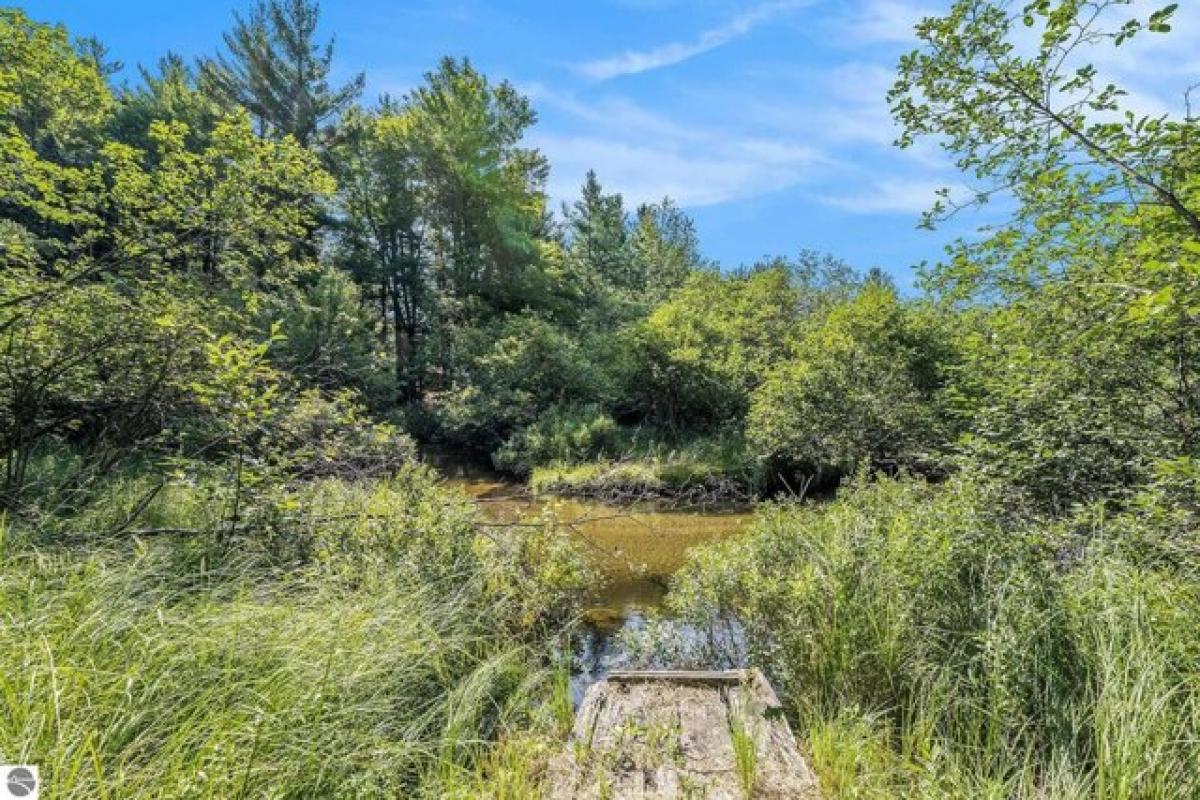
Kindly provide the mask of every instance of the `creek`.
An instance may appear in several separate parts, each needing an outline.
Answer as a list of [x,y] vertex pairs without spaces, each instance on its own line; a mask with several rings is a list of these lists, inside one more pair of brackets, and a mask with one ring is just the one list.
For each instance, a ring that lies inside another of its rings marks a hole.
[[643,627],[648,613],[661,611],[670,576],[683,565],[690,548],[728,538],[744,530],[752,516],[749,506],[726,508],[673,508],[658,501],[619,506],[593,500],[533,495],[524,485],[472,464],[439,458],[435,461],[448,486],[461,490],[474,499],[489,521],[504,523],[537,519],[548,509],[553,511],[565,535],[578,536],[602,581],[590,592],[585,615],[588,625],[581,652],[577,653],[581,686],[625,662],[618,632]]

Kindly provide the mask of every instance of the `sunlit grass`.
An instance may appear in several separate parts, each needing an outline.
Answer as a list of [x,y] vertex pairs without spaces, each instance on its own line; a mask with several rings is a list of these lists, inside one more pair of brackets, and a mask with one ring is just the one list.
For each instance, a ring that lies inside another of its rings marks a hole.
[[[530,797],[538,789],[539,769],[563,724],[562,678],[543,646],[555,623],[539,622],[549,605],[560,616],[569,605],[523,563],[532,551],[544,566],[555,559],[532,531],[511,532],[533,544],[478,535],[468,506],[435,490],[426,476],[412,472],[392,482],[355,485],[333,481],[309,485],[289,512],[290,534],[304,542],[278,560],[282,527],[260,542],[242,541],[223,551],[204,536],[129,538],[64,546],[47,541],[53,531],[4,530],[0,543],[0,760],[39,764],[51,796],[67,798],[190,797]],[[149,508],[145,524],[204,525],[210,518],[199,486],[173,485],[162,497],[180,505]],[[143,485],[132,478],[110,487],[108,500],[55,523],[62,528],[110,524]]]
[[826,797],[1035,798],[1096,798],[1100,800],[1183,800],[1197,797],[1200,748],[1200,570],[1178,541],[1182,533],[1168,528],[1166,541],[1180,557],[1169,567],[1141,562],[1122,545],[1133,533],[1109,541],[1098,531],[1087,548],[1065,556],[1064,544],[1078,541],[1075,528],[998,516],[989,492],[959,480],[940,486],[881,480],[849,488],[841,499],[821,506],[764,508],[750,536],[706,548],[675,583],[671,603],[698,622],[732,611],[740,615],[749,638],[750,660],[763,668],[786,699]]
[[753,797],[758,778],[757,745],[753,722],[743,713],[734,715],[730,720],[730,731],[735,770],[743,796],[747,800]]

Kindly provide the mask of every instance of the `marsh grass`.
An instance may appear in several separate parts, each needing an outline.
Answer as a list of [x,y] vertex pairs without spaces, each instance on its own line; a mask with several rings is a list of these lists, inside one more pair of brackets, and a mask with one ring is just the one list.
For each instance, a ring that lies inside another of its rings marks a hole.
[[182,588],[160,552],[94,554],[82,561],[40,553],[5,559],[0,684],[5,759],[40,764],[48,784],[59,797],[217,797],[403,795],[428,786],[453,785],[488,767],[509,767],[492,756],[490,746],[514,720],[531,718],[540,688],[550,679],[526,647],[496,636],[481,616],[468,575],[460,586],[378,585],[368,591],[344,591],[310,578],[283,581],[268,588],[231,566],[203,577],[208,589]]
[[[752,663],[763,666],[787,702],[827,797],[1099,798],[1106,800],[1180,800],[1200,796],[1200,610],[1200,577],[1188,529],[1150,530],[1157,517],[1116,520],[1086,529],[1076,522],[1046,523],[1024,518],[985,487],[959,478],[939,486],[883,479],[850,487],[836,502],[806,507],[787,505],[762,510],[751,535],[698,552],[675,582],[671,603],[698,624],[715,615],[736,615],[744,624]],[[1139,558],[1126,543],[1157,538],[1180,556],[1170,561]]]
[[[235,541],[222,550],[205,537],[118,538],[75,545],[54,545],[49,528],[31,531],[8,525],[0,535],[0,759],[40,764],[50,796],[68,798],[195,797],[530,797],[537,791],[538,770],[564,713],[552,702],[561,674],[544,655],[572,596],[519,561],[533,551],[561,582],[566,555],[541,541],[536,531],[511,532],[520,544],[481,535],[472,524],[471,509],[436,490],[426,476],[414,472],[383,483],[317,482],[286,504],[287,520],[258,540]],[[172,485],[146,512],[151,524],[205,524],[208,485]],[[141,482],[131,478],[55,525],[95,527],[120,517],[129,497],[141,495]]]
[[649,428],[622,430],[619,446],[607,452],[582,458],[560,458],[534,463],[528,482],[535,491],[601,496],[686,496],[690,493],[725,500],[748,499],[759,488],[763,476],[760,461],[753,456],[743,436],[735,431],[676,433]]

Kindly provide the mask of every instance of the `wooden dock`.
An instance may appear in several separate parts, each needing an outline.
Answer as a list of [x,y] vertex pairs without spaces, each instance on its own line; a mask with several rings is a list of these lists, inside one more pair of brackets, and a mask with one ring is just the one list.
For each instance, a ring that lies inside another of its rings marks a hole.
[[550,797],[565,800],[784,800],[814,800],[819,796],[816,779],[801,755],[772,687],[758,670],[721,671],[615,671],[589,688],[577,713],[572,734],[563,752],[551,763]]

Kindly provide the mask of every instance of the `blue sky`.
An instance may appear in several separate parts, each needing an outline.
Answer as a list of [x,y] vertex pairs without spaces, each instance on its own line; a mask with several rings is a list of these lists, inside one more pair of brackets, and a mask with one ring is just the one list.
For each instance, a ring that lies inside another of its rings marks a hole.
[[[914,263],[937,259],[945,244],[981,221],[968,217],[941,231],[921,231],[915,226],[938,186],[962,186],[962,180],[932,142],[903,152],[890,145],[895,135],[884,100],[898,56],[912,47],[911,26],[921,16],[947,7],[950,0],[513,0],[324,0],[323,33],[337,35],[337,67],[347,75],[362,69],[368,78],[367,101],[382,92],[402,95],[445,55],[466,56],[493,79],[508,79],[531,97],[541,117],[529,137],[551,160],[550,192],[556,203],[573,197],[588,167],[594,167],[607,189],[623,192],[629,206],[671,195],[696,219],[704,253],[730,268],[770,254],[793,254],[804,247],[829,251],[862,268],[879,266],[910,288]],[[21,4],[36,19],[65,23],[73,34],[98,36],[126,64],[152,63],[169,48],[189,58],[215,52],[235,10],[248,4],[231,0],[39,0]],[[1155,40],[1152,61],[1136,44],[1100,66],[1134,83],[1136,102],[1145,109],[1175,108],[1188,75],[1200,75],[1200,0],[1187,0],[1168,44]]]

